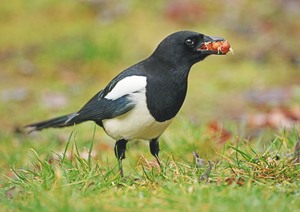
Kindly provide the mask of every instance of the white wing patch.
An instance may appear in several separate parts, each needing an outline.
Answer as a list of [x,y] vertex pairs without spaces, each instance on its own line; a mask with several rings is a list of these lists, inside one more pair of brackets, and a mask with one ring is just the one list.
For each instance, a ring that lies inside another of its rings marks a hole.
[[149,111],[147,107],[145,91],[146,85],[146,77],[142,76],[129,76],[119,81],[115,86],[104,98],[114,100],[129,94],[129,96],[135,103],[134,108],[122,115],[115,117],[111,119],[106,119],[102,120],[103,124],[105,130],[108,135],[116,140],[125,139],[129,140],[136,139],[143,139],[148,140],[159,137],[172,121],[172,119],[168,120],[164,122],[157,122],[152,116]]
[[146,81],[146,77],[144,76],[129,76],[119,81],[115,86],[104,98],[108,99],[113,100],[117,99],[125,95],[134,93],[135,92],[140,90],[144,90],[146,86],[147,82]]
[[105,130],[108,135],[116,140],[125,139],[129,140],[136,139],[143,139],[148,140],[159,137],[170,124],[173,119],[168,120],[164,122],[157,122],[152,116],[149,112],[146,102],[145,89],[140,92],[131,94],[131,98],[135,100],[136,104],[134,108],[126,113],[120,116],[115,117],[111,119],[106,119],[102,120],[103,124]]

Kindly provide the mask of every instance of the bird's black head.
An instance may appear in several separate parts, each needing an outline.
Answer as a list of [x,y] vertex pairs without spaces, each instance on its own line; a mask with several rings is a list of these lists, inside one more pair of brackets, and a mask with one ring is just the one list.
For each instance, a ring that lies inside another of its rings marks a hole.
[[205,35],[200,33],[189,31],[180,31],[172,34],[165,38],[158,46],[153,55],[162,59],[167,62],[172,63],[180,65],[186,65],[191,66],[196,63],[204,59],[208,56],[214,54],[224,55],[229,51],[225,52],[220,51],[221,47],[213,49],[214,48],[202,48],[208,44],[213,44],[217,42],[223,42],[225,39],[218,37],[213,37]]

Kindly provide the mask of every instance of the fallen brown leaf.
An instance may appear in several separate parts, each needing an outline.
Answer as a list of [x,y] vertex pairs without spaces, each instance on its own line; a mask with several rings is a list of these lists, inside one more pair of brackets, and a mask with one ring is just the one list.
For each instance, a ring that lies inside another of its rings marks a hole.
[[216,121],[211,121],[207,126],[208,130],[211,135],[213,139],[219,143],[224,143],[229,140],[232,136],[232,133],[228,130],[224,128],[222,124]]

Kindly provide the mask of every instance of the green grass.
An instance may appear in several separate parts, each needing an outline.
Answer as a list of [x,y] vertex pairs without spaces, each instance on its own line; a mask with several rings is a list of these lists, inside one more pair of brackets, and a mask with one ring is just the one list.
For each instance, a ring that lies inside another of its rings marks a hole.
[[[196,211],[235,211],[239,210],[248,211],[296,211],[300,207],[298,199],[300,194],[299,182],[300,178],[300,164],[294,163],[293,152],[293,147],[297,141],[295,133],[285,131],[257,150],[247,141],[231,141],[218,151],[211,161],[213,167],[207,179],[199,180],[209,167],[207,161],[201,166],[197,166],[191,152],[185,151],[170,153],[162,152],[163,170],[153,165],[153,159],[148,155],[145,148],[130,146],[129,151],[141,154],[134,158],[130,157],[133,153],[125,160],[125,180],[119,176],[117,163],[114,159],[113,152],[109,153],[107,160],[97,160],[91,156],[94,140],[86,146],[87,157],[82,157],[84,148],[80,148],[77,143],[76,133],[71,134],[63,152],[59,154],[52,153],[47,156],[41,156],[33,149],[29,152],[28,165],[22,168],[14,166],[10,168],[14,176],[8,177],[1,189],[0,207],[5,210],[61,211],[118,210],[171,210],[179,211],[183,210]],[[194,145],[182,140],[178,145]]]
[[[281,87],[292,88],[295,92],[294,104],[299,103],[299,64],[291,62],[299,57],[299,43],[295,42],[299,37],[299,15],[283,5],[275,4],[271,0],[247,2],[233,6],[215,2],[199,1],[200,15],[188,21],[168,17],[167,12],[171,4],[158,0],[149,3],[137,1],[116,3],[109,1],[104,5],[95,5],[89,1],[33,0],[2,2],[0,6],[0,99],[0,211],[188,211],[298,211],[300,207],[299,164],[294,163],[293,155],[299,129],[297,123],[294,130],[260,129],[257,137],[249,140],[251,129],[243,121],[235,118],[259,110],[250,106],[244,98],[244,93],[252,89],[256,90]],[[161,39],[172,32],[187,29],[224,37],[232,44],[236,54],[224,57],[212,56],[192,68],[189,81],[189,91],[183,108],[174,122],[162,136],[160,156],[163,162],[163,170],[157,168],[149,151],[148,142],[134,140],[128,144],[127,158],[123,161],[125,179],[119,178],[118,165],[113,152],[114,141],[91,122],[71,128],[44,131],[27,135],[19,133],[18,129],[26,124],[77,110],[91,97],[108,83],[118,72],[150,55]],[[233,134],[229,140],[221,144],[216,136],[207,131],[207,123],[215,119]],[[66,105],[53,109],[42,100],[51,92],[62,94],[67,98]],[[6,94],[13,94],[19,88],[26,94],[20,98],[5,99]],[[195,150],[205,162],[203,166],[197,167],[193,154]],[[113,16],[105,20],[104,14]],[[208,161],[214,165],[210,171]],[[249,14],[256,14],[250,20]],[[190,16],[189,12],[182,17]]]

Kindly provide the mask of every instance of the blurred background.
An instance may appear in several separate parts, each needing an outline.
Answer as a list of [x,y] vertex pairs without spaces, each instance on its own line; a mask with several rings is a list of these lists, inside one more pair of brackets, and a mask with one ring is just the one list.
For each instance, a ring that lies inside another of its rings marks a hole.
[[19,132],[19,128],[25,124],[76,111],[97,92],[101,89],[119,72],[150,55],[162,39],[173,32],[186,29],[226,38],[231,44],[235,54],[224,56],[211,56],[204,61],[193,66],[190,76],[188,96],[175,124],[184,120],[197,126],[207,122],[214,128],[224,121],[233,120],[252,128],[293,126],[300,120],[300,41],[300,2],[296,0],[234,0],[212,1],[192,0],[176,1],[98,0],[19,0],[15,1],[3,1],[0,5],[0,95],[0,137],[15,132]]

